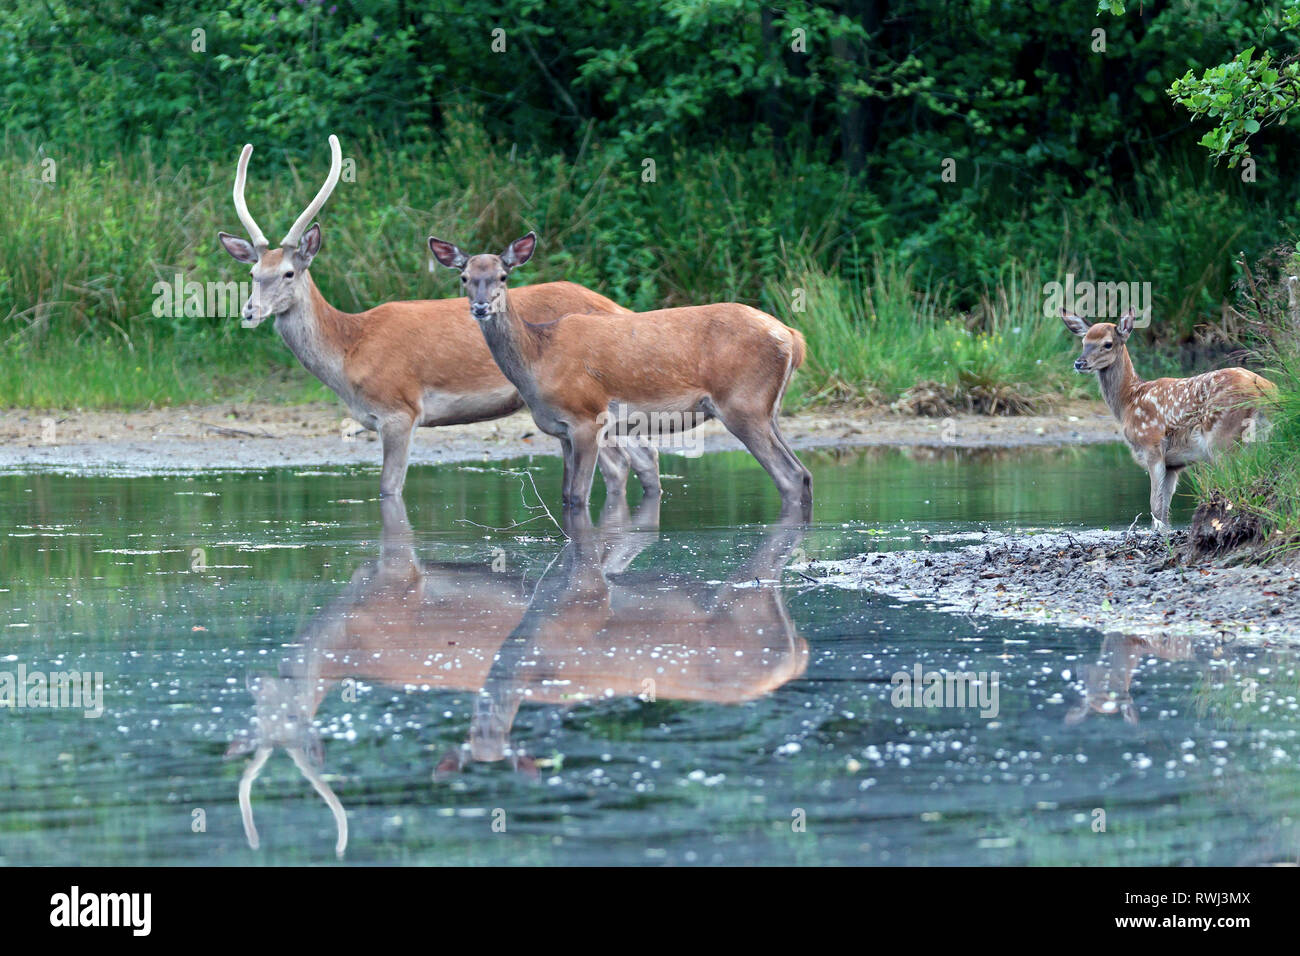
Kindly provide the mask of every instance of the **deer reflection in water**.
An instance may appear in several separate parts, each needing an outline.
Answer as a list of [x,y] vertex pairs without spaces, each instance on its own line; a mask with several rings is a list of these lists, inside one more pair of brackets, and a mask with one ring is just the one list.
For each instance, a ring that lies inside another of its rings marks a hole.
[[329,690],[344,680],[375,682],[423,690],[476,691],[467,742],[445,754],[436,766],[439,775],[457,771],[472,761],[506,761],[516,770],[536,776],[536,761],[510,742],[510,732],[522,702],[565,707],[596,698],[628,697],[737,703],[761,697],[805,672],[809,651],[788,617],[779,575],[804,534],[798,527],[773,527],[726,583],[718,584],[652,570],[628,571],[632,561],[658,537],[658,497],[647,497],[633,514],[622,500],[610,500],[597,527],[580,511],[565,518],[569,541],[533,588],[483,563],[419,560],[402,498],[384,499],[381,554],[357,570],[345,591],[310,620],[275,677],[254,677],[247,683],[256,703],[252,725],[229,746],[228,755],[254,753],[240,780],[239,803],[249,846],[260,846],[251,805],[251,785],[276,748],[284,749],[332,810],[337,828],[336,854],[342,858],[349,837],[343,805],[322,776],[323,754],[314,716]]
[[1140,663],[1150,657],[1176,662],[1197,660],[1192,639],[1185,635],[1136,636],[1112,632],[1104,634],[1098,662],[1084,665],[1081,670],[1084,687],[1084,698],[1067,712],[1063,722],[1069,727],[1083,722],[1091,712],[1106,715],[1119,713],[1126,723],[1135,726],[1139,723],[1139,713],[1131,692],[1131,680]]

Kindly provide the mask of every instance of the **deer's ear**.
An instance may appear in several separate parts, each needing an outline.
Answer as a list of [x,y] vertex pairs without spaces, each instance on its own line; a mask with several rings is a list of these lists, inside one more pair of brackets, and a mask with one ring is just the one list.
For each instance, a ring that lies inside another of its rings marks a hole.
[[303,235],[297,248],[293,253],[298,268],[306,269],[320,250],[322,239],[319,223],[312,225]]
[[234,235],[223,232],[218,233],[219,240],[227,252],[238,261],[254,265],[258,259],[254,246],[247,240]]
[[1117,324],[1118,332],[1121,338],[1126,340],[1133,331],[1135,324],[1135,311],[1131,306],[1130,309],[1122,316]]
[[500,257],[506,267],[512,269],[525,263],[531,258],[535,250],[537,239],[535,232],[531,232],[511,243]]
[[1067,312],[1063,308],[1061,311],[1061,318],[1066,327],[1074,334],[1081,337],[1087,333],[1089,327],[1088,323],[1078,316]]
[[464,268],[468,260],[468,256],[454,244],[429,236],[428,243],[431,253],[438,262],[446,267],[459,270]]

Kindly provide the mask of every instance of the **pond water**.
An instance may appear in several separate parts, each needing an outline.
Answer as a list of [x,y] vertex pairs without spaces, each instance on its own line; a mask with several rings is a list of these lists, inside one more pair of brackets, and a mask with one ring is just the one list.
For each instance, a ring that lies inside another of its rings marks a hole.
[[[554,459],[413,469],[402,506],[379,503],[376,469],[117,477],[29,473],[0,475],[0,682],[24,674],[26,694],[0,713],[0,862],[11,864],[332,864],[344,836],[333,811],[346,814],[345,863],[498,864],[1223,864],[1295,860],[1300,849],[1296,661],[1287,649],[1136,641],[1120,635],[944,614],[874,594],[820,587],[788,566],[875,549],[942,547],[945,535],[993,527],[1126,526],[1146,504],[1146,477],[1118,446],[992,453],[882,450],[803,453],[817,481],[816,525],[799,531],[762,525],[779,511],[772,485],[748,456],[664,457],[666,494],[660,510],[601,511],[567,543],[539,510],[524,468],[554,509],[559,465]],[[985,673],[966,706],[895,706],[895,674]],[[102,698],[42,707],[34,674],[102,675]],[[996,714],[971,705],[976,693],[989,693],[997,671]],[[241,780],[255,763],[246,822],[241,815]],[[1082,708],[1085,688],[1111,705]]]

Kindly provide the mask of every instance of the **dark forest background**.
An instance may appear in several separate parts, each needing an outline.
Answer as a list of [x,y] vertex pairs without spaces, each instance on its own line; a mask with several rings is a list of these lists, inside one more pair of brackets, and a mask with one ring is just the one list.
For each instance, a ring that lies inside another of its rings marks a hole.
[[[382,300],[455,294],[427,270],[423,238],[433,230],[487,248],[536,227],[544,243],[530,280],[571,277],[637,308],[733,299],[757,304],[806,329],[814,352],[801,399],[893,399],[917,379],[1054,391],[1077,386],[1054,366],[1073,345],[1043,315],[1042,284],[1066,278],[1152,283],[1151,362],[1187,363],[1193,342],[1232,341],[1237,262],[1253,263],[1290,238],[1297,207],[1295,129],[1280,124],[1259,133],[1249,168],[1215,165],[1197,142],[1206,131],[1166,95],[1171,82],[1259,43],[1286,55],[1295,39],[1272,25],[1274,5],[1227,0],[1154,0],[1119,16],[1099,15],[1092,0],[858,0],[773,6],[729,0],[496,0],[489,2],[258,0],[70,4],[52,0],[11,0],[0,12],[0,333],[9,372],[0,373],[0,402],[163,403],[223,394],[292,361],[271,335],[249,335],[228,315],[154,315],[155,283],[178,274],[203,281],[246,277],[215,245],[216,228],[238,229],[228,192],[240,146],[255,143],[249,202],[267,234],[284,230],[325,174],[328,133],[338,133],[356,171],[321,213],[326,246],[312,274],[337,306],[359,310]],[[63,356],[91,348],[97,364],[76,388],[62,381]]]

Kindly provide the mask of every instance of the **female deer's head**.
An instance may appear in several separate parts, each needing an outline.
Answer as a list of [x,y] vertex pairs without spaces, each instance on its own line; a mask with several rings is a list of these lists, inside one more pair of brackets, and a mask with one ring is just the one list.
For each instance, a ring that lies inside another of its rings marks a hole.
[[1118,324],[1106,323],[1089,324],[1081,318],[1062,309],[1061,318],[1068,329],[1083,339],[1083,351],[1074,364],[1075,370],[1081,373],[1099,372],[1113,364],[1117,359],[1134,327],[1135,313],[1131,307],[1120,319]]
[[511,243],[500,255],[482,254],[469,256],[454,244],[431,236],[428,240],[430,251],[440,264],[459,271],[463,291],[469,300],[471,315],[479,322],[486,321],[491,315],[505,311],[506,285],[510,272],[530,259],[535,251],[537,237],[532,231]]
[[270,249],[267,240],[248,210],[244,195],[247,167],[253,148],[251,144],[245,145],[239,160],[234,187],[234,201],[237,213],[250,238],[244,239],[221,231],[218,238],[228,253],[238,261],[250,264],[253,283],[252,294],[241,310],[245,326],[254,327],[267,317],[287,312],[306,291],[305,275],[321,244],[321,231],[318,223],[306,228],[327,200],[338,182],[342,165],[341,149],[337,137],[330,134],[331,166],[326,181],[312,201],[295,222],[277,249]]

